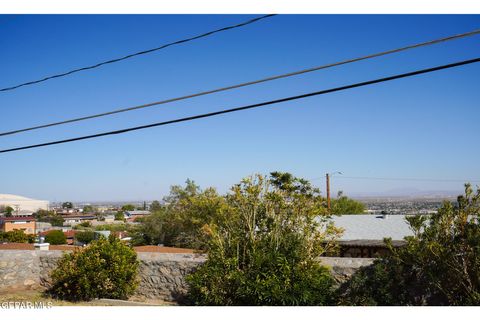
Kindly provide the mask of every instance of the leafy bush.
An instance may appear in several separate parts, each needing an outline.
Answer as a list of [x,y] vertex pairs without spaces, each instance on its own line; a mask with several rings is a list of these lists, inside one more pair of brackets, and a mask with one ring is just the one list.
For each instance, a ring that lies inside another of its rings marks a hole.
[[53,227],[54,226],[63,226],[64,220],[62,216],[58,215],[53,211],[49,211],[41,209],[34,214],[37,220],[37,221],[51,223]]
[[84,221],[80,223],[79,222],[78,226],[86,228],[90,228],[92,227],[92,223],[89,221]]
[[48,233],[45,237],[45,242],[46,242],[52,245],[60,245],[65,244],[67,243],[66,238],[66,237],[63,231],[59,230],[53,230],[49,232]]
[[117,212],[114,217],[115,217],[115,220],[125,221],[125,215],[124,213],[120,211],[121,212]]
[[25,234],[23,230],[11,230],[13,231],[4,232],[0,232],[0,240],[1,242],[22,243],[33,243],[35,238],[35,236],[33,235],[29,235]]
[[133,294],[138,284],[137,275],[139,264],[134,250],[124,244],[118,239],[114,237],[107,239],[102,238],[91,242],[89,246],[69,254],[64,255],[61,260],[59,260],[57,268],[51,272],[52,284],[48,292],[54,297],[72,301],[86,301],[99,298],[126,299]]
[[82,231],[84,232],[79,232],[75,233],[75,239],[76,241],[84,244],[88,244],[94,240],[95,238],[95,233],[92,231]]
[[121,209],[123,211],[131,211],[135,210],[135,206],[131,204],[126,204],[122,206]]
[[129,225],[124,223],[121,223],[117,224],[104,224],[95,226],[95,231],[113,231],[111,232],[126,231],[130,229]]
[[226,197],[227,205],[221,208],[224,219],[218,219],[216,224],[206,225],[203,229],[209,238],[207,249],[208,260],[186,279],[190,287],[190,298],[196,305],[327,305],[333,302],[334,292],[333,287],[334,281],[328,269],[319,263],[318,257],[335,249],[334,241],[338,231],[324,219],[318,219],[325,211],[323,200],[315,189],[307,181],[295,178],[289,174],[274,172],[270,181],[261,176],[248,178],[232,188],[232,193]]
[[331,199],[331,214],[335,215],[354,214],[360,214],[364,213],[365,209],[366,209],[364,204],[360,202],[343,195],[343,192],[339,191],[336,199]]
[[208,224],[216,223],[218,219],[222,219],[220,212],[225,203],[225,198],[219,195],[214,188],[209,188],[202,190],[192,181],[187,179],[185,187],[177,186],[172,186],[169,195],[165,198],[166,206],[158,206],[154,212],[141,220],[141,226],[132,231],[133,243],[137,245],[152,244],[156,245],[160,243],[167,246],[182,247],[197,249],[204,249],[206,245],[205,235],[202,231],[202,227]]
[[361,305],[365,304],[374,305],[480,305],[480,228],[478,216],[480,212],[480,188],[474,193],[471,187],[468,183],[465,187],[465,195],[458,197],[456,205],[446,201],[438,212],[430,217],[420,216],[414,216],[407,219],[415,235],[406,238],[407,244],[400,248],[392,248],[391,243],[387,241],[391,254],[357,273],[341,290],[342,301],[346,304]]

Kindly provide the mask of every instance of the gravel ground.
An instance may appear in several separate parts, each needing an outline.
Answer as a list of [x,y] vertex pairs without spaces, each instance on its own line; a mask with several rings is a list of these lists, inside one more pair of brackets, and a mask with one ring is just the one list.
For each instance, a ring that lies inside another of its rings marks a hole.
[[36,303],[43,302],[45,305],[49,303],[53,306],[159,306],[176,305],[174,304],[159,300],[150,300],[132,297],[129,301],[109,299],[102,299],[85,302],[71,302],[54,299],[44,296],[43,292],[35,291],[17,291],[15,292],[0,292],[0,306],[2,303],[15,302],[27,302]]

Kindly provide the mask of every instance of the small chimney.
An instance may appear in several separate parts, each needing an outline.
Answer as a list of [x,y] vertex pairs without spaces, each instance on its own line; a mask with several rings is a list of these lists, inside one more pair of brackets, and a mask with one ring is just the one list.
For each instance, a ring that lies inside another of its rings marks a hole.
[[49,243],[34,243],[34,249],[37,250],[44,251],[48,251],[49,249]]

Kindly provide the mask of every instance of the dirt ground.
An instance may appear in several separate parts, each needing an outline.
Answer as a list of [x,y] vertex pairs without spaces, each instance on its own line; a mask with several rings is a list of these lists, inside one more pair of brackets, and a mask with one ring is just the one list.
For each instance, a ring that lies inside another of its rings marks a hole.
[[42,302],[45,304],[51,303],[52,306],[166,306],[177,305],[170,302],[166,302],[161,300],[145,299],[141,297],[133,297],[126,301],[122,300],[104,299],[94,300],[86,302],[72,302],[54,299],[45,295],[41,292],[32,290],[27,291],[23,290],[19,291],[0,292],[0,303],[15,302],[28,302],[37,303]]

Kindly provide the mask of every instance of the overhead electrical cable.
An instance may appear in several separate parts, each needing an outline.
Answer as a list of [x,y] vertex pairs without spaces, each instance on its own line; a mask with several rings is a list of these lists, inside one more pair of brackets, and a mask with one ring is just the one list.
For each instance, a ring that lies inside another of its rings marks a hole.
[[[455,182],[455,183],[468,181],[473,182],[480,182],[480,180],[476,179],[442,179],[420,178],[416,178],[382,177],[378,177],[356,176],[349,176],[339,175],[334,177],[336,178],[334,179],[348,179],[371,180],[394,181],[407,181],[430,182]],[[325,177],[320,177],[311,179],[312,180],[316,180],[325,179]]]
[[36,84],[47,81],[53,79],[63,77],[79,72],[97,68],[101,66],[118,62],[141,55],[150,53],[167,48],[168,47],[188,42],[202,38],[221,32],[242,27],[259,21],[268,18],[275,16],[275,14],[270,14],[252,19],[242,23],[225,27],[202,34],[188,38],[176,41],[154,48],[130,54],[122,57],[109,60],[98,63],[97,64],[75,69],[70,71],[45,77],[41,79],[27,82],[13,86],[9,87],[1,88],[0,92],[9,91],[25,86]]
[[0,153],[4,153],[42,147],[101,137],[104,136],[120,134],[129,132],[139,130],[176,123],[184,122],[240,111],[271,105],[284,102],[296,100],[319,95],[365,86],[423,74],[480,62],[480,58],[477,58],[426,69],[423,69],[368,81],[356,83],[339,87],[283,98],[240,107],[207,113],[181,118],[144,125],[117,130],[77,137],[63,140],[59,140],[37,144],[0,150]]
[[283,74],[272,76],[265,78],[220,88],[209,90],[187,95],[136,106],[114,110],[106,112],[55,122],[14,130],[4,132],[0,132],[0,136],[11,135],[29,131],[61,125],[76,122],[97,118],[130,111],[166,104],[178,101],[185,100],[197,97],[249,86],[257,84],[294,76],[329,68],[378,57],[407,50],[435,44],[474,35],[480,34],[480,28],[469,32],[410,45],[399,48],[368,55],[310,68]]

